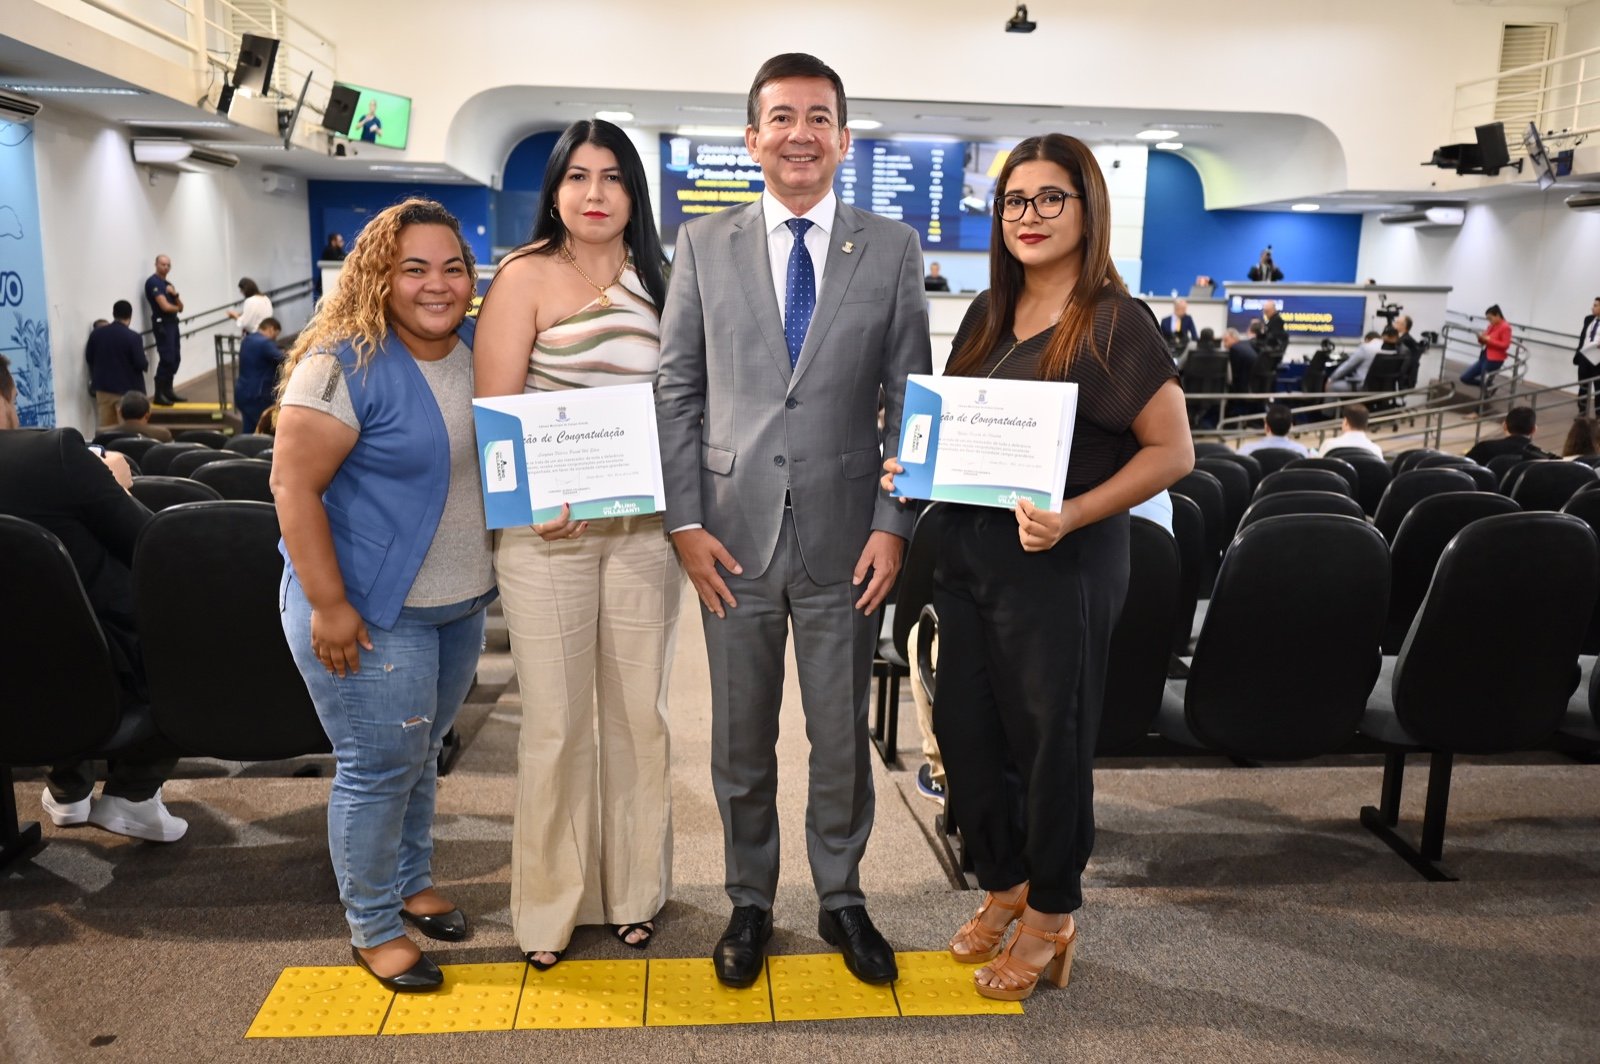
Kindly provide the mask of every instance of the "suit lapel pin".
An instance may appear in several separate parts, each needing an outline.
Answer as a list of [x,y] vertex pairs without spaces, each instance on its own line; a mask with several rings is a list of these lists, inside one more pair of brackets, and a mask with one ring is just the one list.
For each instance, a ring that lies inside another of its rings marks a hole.
[[850,241],[846,241],[843,245],[841,250],[845,254],[851,254],[854,249],[854,244]]

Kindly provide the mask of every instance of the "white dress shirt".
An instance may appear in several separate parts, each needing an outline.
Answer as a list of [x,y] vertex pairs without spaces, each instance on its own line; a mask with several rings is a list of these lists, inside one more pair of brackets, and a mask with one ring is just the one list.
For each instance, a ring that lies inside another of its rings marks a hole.
[[1352,430],[1340,434],[1327,441],[1318,451],[1318,455],[1325,457],[1329,452],[1342,447],[1355,447],[1367,450],[1380,458],[1384,457],[1382,448],[1370,439],[1364,431]]
[[1600,365],[1600,315],[1595,315],[1591,321],[1588,329],[1580,335],[1579,354],[1592,365]]
[[788,262],[794,242],[793,235],[786,222],[797,217],[804,217],[813,223],[804,236],[806,248],[811,258],[815,285],[814,297],[821,297],[829,238],[837,210],[837,197],[831,187],[824,198],[803,215],[796,215],[785,206],[769,191],[764,191],[762,197],[764,220],[767,232],[769,257],[780,320],[785,324],[787,297],[786,289]]
[[240,311],[238,322],[242,332],[247,334],[258,330],[261,322],[273,314],[272,304],[269,297],[263,294],[258,294],[244,299]]

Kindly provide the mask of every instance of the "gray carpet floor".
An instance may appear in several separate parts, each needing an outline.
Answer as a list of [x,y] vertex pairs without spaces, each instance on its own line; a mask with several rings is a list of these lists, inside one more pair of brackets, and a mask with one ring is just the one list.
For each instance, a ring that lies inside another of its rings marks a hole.
[[[284,967],[349,964],[348,946],[325,851],[326,778],[292,777],[295,768],[327,768],[326,758],[268,765],[185,762],[166,799],[192,825],[184,841],[163,847],[45,823],[46,847],[0,874],[0,1061],[608,1061],[924,1061],[944,1058],[1111,1061],[1600,1061],[1600,768],[1551,759],[1462,764],[1456,774],[1445,860],[1460,882],[1428,885],[1356,822],[1357,809],[1376,800],[1381,770],[1372,757],[1249,770],[1206,759],[1106,761],[1097,774],[1099,832],[1071,986],[1040,989],[1020,1016],[802,1022],[756,1026],[247,1041],[242,1036]],[[471,940],[432,951],[448,964],[515,960],[508,910],[510,823],[520,698],[493,643],[460,726],[467,748],[439,791],[437,878],[475,919]],[[676,881],[651,957],[704,957],[725,922],[720,829],[708,782],[709,710],[700,624],[686,608],[672,688]],[[916,794],[909,756],[901,772],[877,766],[878,818],[862,874],[875,920],[899,950],[940,949],[981,896],[956,889],[931,839],[935,805]],[[784,878],[776,908],[775,953],[821,953],[802,835],[806,746],[791,671],[781,743]],[[636,959],[600,929],[580,929],[571,957]],[[24,818],[38,818],[39,776],[20,772],[16,790]],[[1426,773],[1414,770],[1405,813],[1415,827]],[[916,731],[908,695],[900,744],[909,755]]]

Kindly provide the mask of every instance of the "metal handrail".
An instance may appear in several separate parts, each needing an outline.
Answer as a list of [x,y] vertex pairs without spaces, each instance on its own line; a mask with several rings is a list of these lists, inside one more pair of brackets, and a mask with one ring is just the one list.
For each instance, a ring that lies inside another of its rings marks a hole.
[[[1534,103],[1535,109],[1502,120],[1512,122],[1530,121],[1543,128],[1548,115],[1551,123],[1559,122],[1558,114],[1567,113],[1566,127],[1559,132],[1546,132],[1544,139],[1548,141],[1572,140],[1600,130],[1600,124],[1580,125],[1580,116],[1586,109],[1595,108],[1600,101],[1585,98],[1585,87],[1600,82],[1600,75],[1588,75],[1589,59],[1600,55],[1600,47],[1595,47],[1456,84],[1451,120],[1453,131],[1464,131],[1477,124],[1464,119],[1464,113],[1485,108],[1493,109],[1500,102],[1520,100],[1525,97],[1542,97]],[[1539,88],[1503,94],[1499,92],[1499,83],[1506,79],[1553,69],[1572,63],[1577,63],[1576,79],[1552,85],[1543,85]],[[1496,86],[1493,95],[1481,102],[1463,104],[1461,100],[1463,91],[1489,84]],[[1545,102],[1551,95],[1572,89],[1570,102],[1547,106]],[[1520,136],[1508,139],[1508,152],[1513,156],[1525,154]]]
[[[226,312],[234,308],[238,301],[236,300],[179,318],[180,339],[188,338],[223,324],[227,319]],[[292,303],[312,294],[314,283],[310,278],[297,281],[263,292],[276,306],[281,303]],[[140,333],[146,351],[154,348],[154,329]],[[200,319],[210,317],[214,315],[221,316],[202,324],[192,324]]]

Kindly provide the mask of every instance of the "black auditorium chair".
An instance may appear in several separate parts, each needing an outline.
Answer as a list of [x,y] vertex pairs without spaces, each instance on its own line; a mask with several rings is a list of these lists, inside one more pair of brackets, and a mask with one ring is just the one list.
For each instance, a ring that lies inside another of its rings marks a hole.
[[1201,441],[1193,443],[1193,448],[1196,458],[1222,454],[1236,453],[1226,444],[1214,441]]
[[158,445],[159,441],[149,437],[139,436],[128,436],[114,439],[104,445],[107,450],[121,453],[143,466],[143,458],[148,451]]
[[1227,538],[1231,539],[1240,519],[1250,503],[1253,489],[1248,471],[1242,466],[1228,459],[1218,456],[1211,456],[1197,460],[1195,468],[1209,473],[1217,479],[1223,490],[1225,509],[1225,530]]
[[1213,474],[1197,468],[1184,476],[1171,487],[1171,492],[1184,495],[1196,503],[1204,517],[1205,552],[1199,577],[1199,597],[1208,597],[1220,558],[1233,534],[1227,523],[1228,508],[1223,487]]
[[1498,479],[1488,467],[1472,463],[1466,463],[1444,467],[1463,472],[1474,480],[1477,490],[1485,492],[1498,493]]
[[1354,497],[1354,489],[1346,478],[1331,470],[1318,468],[1286,468],[1263,477],[1256,491],[1256,498],[1284,491],[1328,491]]
[[1591,659],[1586,683],[1581,683],[1569,700],[1566,713],[1559,730],[1562,735],[1586,747],[1600,746],[1600,669],[1595,668]]
[[1580,488],[1597,480],[1596,471],[1591,467],[1575,462],[1551,460],[1531,463],[1523,472],[1510,494],[1524,510],[1559,510]]
[[1188,655],[1197,610],[1201,577],[1205,571],[1206,537],[1204,518],[1200,507],[1192,499],[1174,491],[1171,495],[1173,507],[1173,531],[1179,559],[1178,604],[1174,621],[1171,652],[1179,657]]
[[1463,466],[1475,464],[1473,460],[1463,455],[1444,453],[1426,455],[1414,464],[1412,468],[1423,468]]
[[256,458],[271,463],[274,450],[270,447],[257,453]]
[[1367,448],[1354,446],[1342,446],[1328,451],[1323,457],[1342,459],[1348,462],[1353,458],[1361,458],[1371,460],[1384,461]]
[[[1584,520],[1600,537],[1600,490],[1586,490],[1576,494],[1567,502],[1561,511]],[[1582,653],[1586,655],[1600,654],[1600,599],[1597,599],[1583,642]]]
[[1173,535],[1152,521],[1137,516],[1131,520],[1129,588],[1123,609],[1110,641],[1103,708],[1096,748],[1097,755],[1116,753],[1146,737],[1161,705],[1171,652],[1173,626],[1178,612],[1180,573],[1179,551]]
[[138,459],[147,476],[168,476],[170,464],[177,455],[188,452],[197,452],[209,450],[204,444],[172,442],[173,443],[160,443],[148,449]]
[[[1364,520],[1340,515],[1304,514],[1274,517],[1252,523],[1240,532],[1224,562],[1200,633],[1187,682],[1170,681],[1156,725],[1162,735],[1177,742],[1251,760],[1293,760],[1333,753],[1352,740],[1380,668],[1379,639],[1387,605],[1389,578],[1388,552],[1382,539]],[[1315,603],[1318,628],[1337,637],[1307,662],[1305,628],[1291,623],[1273,623],[1292,609],[1292,601]],[[1320,564],[1306,565],[1307,557],[1316,557]]]
[[[1361,386],[1361,391],[1376,393],[1393,393],[1399,389],[1405,365],[1405,356],[1398,353],[1378,353],[1369,365]],[[1380,394],[1366,400],[1365,404],[1372,411],[1393,409],[1401,405],[1399,398],[1391,394],[1386,395]]]
[[244,434],[230,438],[222,449],[249,457],[257,457],[261,451],[272,447],[275,438],[269,435],[261,434]]
[[273,508],[258,502],[218,501],[170,509],[155,516],[140,537],[134,564],[136,609],[152,703],[159,731],[191,755],[241,761],[276,760],[332,750],[283,635],[278,604],[283,562],[277,548],[279,528]]
[[1478,491],[1451,491],[1419,499],[1400,523],[1391,547],[1391,589],[1390,604],[1383,639],[1383,653],[1391,655],[1398,654],[1414,617],[1426,594],[1439,558],[1447,545],[1461,529],[1477,519],[1520,510],[1515,502],[1500,494]]
[[1366,515],[1370,517],[1374,514],[1384,491],[1392,479],[1393,473],[1388,463],[1368,453],[1345,455],[1341,460],[1346,461],[1357,474],[1358,481],[1356,497]]
[[1591,468],[1600,467],[1600,454],[1584,455],[1575,456],[1573,461],[1590,466]]
[[928,506],[918,517],[891,597],[880,618],[879,639],[874,664],[874,675],[877,681],[876,713],[870,729],[871,738],[885,765],[898,768],[897,741],[900,680],[909,676],[907,639],[923,608],[932,598],[934,565],[938,551],[941,507],[936,503]]
[[1396,455],[1393,460],[1393,470],[1396,475],[1408,471],[1419,462],[1429,457],[1443,453],[1431,448],[1417,448],[1403,451]]
[[236,454],[224,450],[207,448],[175,455],[168,464],[167,475],[175,477],[191,477],[195,470],[211,463],[236,461],[240,460]]
[[[1323,393],[1326,386],[1330,353],[1326,350],[1319,350],[1312,356],[1300,385],[1300,390],[1305,393]],[[1325,420],[1333,415],[1327,410],[1317,410],[1308,415],[1318,420]],[[1319,398],[1305,401],[1313,405],[1325,401]]]
[[1520,455],[1512,454],[1502,454],[1492,458],[1485,464],[1497,478],[1497,482],[1503,489],[1506,474],[1513,468],[1522,464],[1529,460]]
[[1274,392],[1280,363],[1283,357],[1283,352],[1260,353],[1251,367],[1244,389],[1250,393],[1267,394]]
[[88,600],[70,556],[58,538],[39,525],[8,515],[0,515],[0,557],[5,558],[6,576],[0,583],[0,645],[5,647],[4,697],[0,697],[0,868],[31,848],[41,839],[38,823],[23,825],[18,821],[11,767],[49,764],[79,758],[105,758],[155,733],[149,707],[121,684],[106,636]]
[[[1263,447],[1257,449],[1247,456],[1255,459],[1262,472],[1262,478],[1281,469],[1290,462],[1304,456],[1289,448],[1283,447]],[[1257,480],[1257,487],[1261,482]]]
[[157,476],[143,475],[133,479],[130,489],[132,496],[153,512],[160,512],[170,507],[193,502],[220,501],[222,496],[213,488],[185,477]]
[[1250,478],[1250,491],[1253,492],[1261,479],[1265,475],[1260,462],[1252,455],[1245,455],[1231,449],[1226,449],[1218,455],[1210,452],[1204,455],[1196,454],[1197,461],[1202,458],[1217,458],[1237,465],[1244,469]]
[[1284,469],[1295,469],[1308,468],[1329,470],[1344,478],[1349,486],[1351,496],[1355,497],[1359,489],[1359,476],[1350,463],[1340,458],[1311,456],[1297,459],[1287,464]]
[[1538,459],[1531,459],[1519,456],[1516,462],[1505,467],[1504,472],[1500,475],[1499,488],[1501,493],[1510,495],[1515,489],[1522,476]]
[[[1197,351],[1189,356],[1180,374],[1180,384],[1185,394],[1217,394],[1227,392],[1229,362],[1226,354],[1219,351]],[[1188,404],[1191,427],[1198,426],[1204,417],[1218,409],[1219,404],[1216,399],[1189,400]]]
[[[1362,733],[1387,747],[1379,807],[1362,807],[1360,820],[1429,881],[1453,879],[1440,867],[1454,754],[1492,755],[1529,749],[1547,742],[1563,721],[1578,680],[1577,654],[1600,586],[1600,550],[1593,532],[1582,520],[1561,513],[1523,512],[1483,518],[1467,526],[1447,545],[1399,657],[1388,659],[1361,723]],[[1397,831],[1406,752],[1431,754],[1420,846],[1414,846]],[[1486,597],[1503,587],[1539,608],[1520,611],[1515,624],[1498,624],[1485,610]],[[1489,625],[1493,643],[1484,642]]]
[[271,464],[255,459],[237,458],[233,460],[208,463],[194,470],[190,479],[215,489],[225,500],[250,501],[275,503],[270,486]]
[[101,429],[95,433],[90,442],[98,445],[105,446],[113,440],[137,437],[139,433],[124,429]]
[[1263,495],[1253,501],[1240,523],[1240,529],[1262,519],[1292,514],[1334,514],[1364,520],[1366,516],[1358,502],[1344,494],[1326,491],[1287,491]]
[[214,449],[222,449],[230,439],[227,435],[217,430],[203,429],[180,431],[174,438],[175,442],[184,443],[198,443]]
[[1413,469],[1396,475],[1385,491],[1376,509],[1373,520],[1375,526],[1388,542],[1392,542],[1401,522],[1415,503],[1422,498],[1445,492],[1464,492],[1476,490],[1476,484],[1470,476],[1458,470],[1447,468]]

